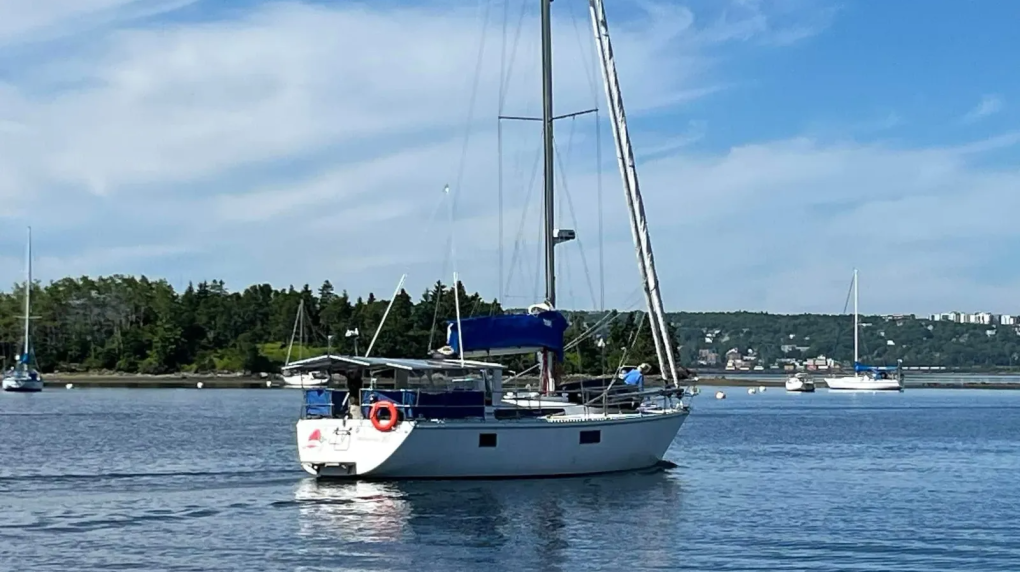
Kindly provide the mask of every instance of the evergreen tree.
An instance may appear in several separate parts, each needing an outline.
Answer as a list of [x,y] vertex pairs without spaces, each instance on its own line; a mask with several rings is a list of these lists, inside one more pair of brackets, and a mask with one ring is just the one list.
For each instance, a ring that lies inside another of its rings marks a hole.
[[[278,289],[268,284],[252,285],[239,292],[230,292],[221,279],[190,283],[179,294],[164,280],[116,275],[104,277],[63,278],[47,284],[32,284],[32,337],[37,362],[43,371],[117,370],[127,372],[224,371],[273,371],[283,363],[301,301],[306,311],[303,357],[325,352],[329,335],[333,352],[354,353],[354,340],[344,336],[346,330],[359,329],[358,352],[363,355],[389,303],[369,293],[353,302],[345,289],[338,295],[329,280],[315,291],[308,285]],[[675,313],[666,316],[675,329],[674,348],[679,347],[678,364],[696,369],[725,366],[722,357],[733,348],[745,357],[752,351],[757,363],[769,367],[779,360],[812,358],[823,355],[849,365],[853,353],[851,315],[774,315],[753,312]],[[861,316],[860,360],[881,366],[895,364],[987,369],[1020,367],[1020,337],[1016,326],[964,324],[903,317]],[[446,344],[447,322],[456,318],[458,300],[461,318],[524,311],[520,309],[505,310],[497,301],[487,301],[458,282],[455,298],[453,287],[437,282],[414,301],[405,290],[398,293],[371,355],[390,357],[421,357]],[[564,370],[566,374],[614,372],[626,350],[626,366],[647,362],[658,368],[649,322],[643,312],[613,313],[609,323],[567,352]],[[23,284],[15,284],[11,290],[0,294],[0,349],[9,364],[22,349]],[[565,312],[569,325],[565,341],[573,340],[605,316],[598,312]],[[511,369],[522,370],[535,362],[532,355],[503,360]],[[705,360],[708,355],[719,356],[713,365]],[[596,335],[601,335],[606,346],[599,348]]]

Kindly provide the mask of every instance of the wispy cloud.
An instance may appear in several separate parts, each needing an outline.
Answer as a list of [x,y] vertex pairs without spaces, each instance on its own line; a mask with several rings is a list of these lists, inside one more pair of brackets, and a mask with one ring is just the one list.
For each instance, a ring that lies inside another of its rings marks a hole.
[[976,106],[963,116],[962,121],[965,123],[972,123],[1000,112],[1004,106],[1004,102],[1001,96],[992,94],[983,96],[981,100]]
[[97,27],[149,17],[178,9],[194,3],[199,0],[48,0],[44,2],[36,2],[16,0],[0,0],[0,46],[25,42],[37,44],[50,40],[80,33]]
[[[712,285],[687,294],[698,306],[766,308],[783,311],[840,311],[850,268],[859,267],[869,283],[864,287],[869,312],[933,311],[950,302],[1009,310],[1013,303],[1004,284],[987,284],[980,268],[1003,264],[998,253],[987,245],[1020,240],[1020,233],[1014,225],[969,223],[963,213],[978,212],[987,204],[1008,213],[1020,207],[1020,197],[1013,191],[1020,183],[1020,169],[991,170],[979,164],[976,149],[1001,149],[1009,138],[997,137],[992,141],[945,147],[903,148],[880,144],[834,144],[805,138],[736,147],[723,156],[707,158],[675,157],[643,165],[642,180],[646,188],[656,189],[648,208],[657,215],[674,209],[676,222],[651,222],[659,243],[683,244],[713,261]],[[686,273],[681,267],[665,266],[663,282],[682,280]],[[1020,288],[1020,272],[1010,272],[1005,284]],[[669,291],[670,302],[678,306],[683,299]],[[685,253],[683,260],[699,259],[699,254]],[[938,288],[925,288],[928,282],[940,284]]]
[[789,46],[818,35],[830,26],[838,14],[840,7],[827,3],[812,2],[808,0],[786,0],[778,2],[766,2],[762,0],[732,0],[727,2],[717,2],[715,6],[722,6],[721,12],[709,26],[699,32],[697,38],[707,42],[722,42],[734,40],[751,41],[761,45]]
[[[133,16],[154,5],[121,0],[27,3],[0,2],[0,41],[32,51],[32,70],[11,68],[0,80],[0,211],[6,218],[0,239],[8,255],[0,279],[20,279],[21,222],[34,224],[42,277],[104,272],[151,272],[175,278],[222,277],[235,287],[266,280],[279,284],[331,280],[354,293],[390,292],[398,276],[407,271],[412,292],[442,277],[449,212],[440,201],[443,184],[455,185],[458,271],[472,287],[497,293],[497,174],[502,166],[506,246],[504,278],[522,296],[535,284],[539,133],[534,123],[503,124],[503,163],[498,163],[495,119],[500,81],[501,25],[492,9],[472,125],[466,125],[481,22],[478,10],[447,2],[365,4],[289,2],[253,3],[241,11],[144,22]],[[956,147],[838,144],[823,136],[741,143],[714,154],[700,147],[725,125],[709,124],[688,110],[733,85],[718,51],[742,45],[755,50],[793,43],[823,32],[833,16],[812,2],[705,2],[701,8],[635,1],[613,4],[610,22],[656,250],[670,308],[809,309],[839,303],[845,268],[867,269],[874,311],[894,304],[935,305],[952,287],[957,296],[1007,301],[1006,289],[991,289],[953,268],[943,268],[921,243],[945,234],[964,241],[943,247],[952,261],[988,258],[966,240],[1011,237],[1007,228],[950,224],[982,200],[1007,213],[1018,174],[976,165],[984,151],[1011,145],[1009,134]],[[576,224],[580,239],[562,247],[564,299],[591,306],[580,258],[582,244],[593,271],[598,224],[591,117],[558,123],[556,145],[565,166],[558,218]],[[594,66],[586,11],[556,5],[556,110],[588,110],[603,94]],[[634,255],[607,127],[602,131],[608,304],[621,305],[637,285]],[[522,22],[505,113],[536,116],[541,110],[536,13],[523,1],[510,6],[509,46]],[[510,281],[510,260],[518,230],[531,238]],[[914,288],[941,279],[945,289]],[[43,48],[45,34],[64,38]],[[472,135],[463,155],[465,127]]]

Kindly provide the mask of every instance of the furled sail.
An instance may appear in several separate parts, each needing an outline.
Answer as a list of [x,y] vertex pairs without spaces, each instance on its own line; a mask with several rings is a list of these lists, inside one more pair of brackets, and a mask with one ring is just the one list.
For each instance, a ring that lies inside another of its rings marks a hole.
[[474,357],[490,355],[507,355],[536,352],[544,349],[556,354],[557,358],[563,360],[564,333],[568,325],[564,316],[559,311],[545,311],[533,314],[509,314],[461,319],[459,331],[457,321],[448,321],[447,343],[454,355],[460,355],[462,341],[464,357]]

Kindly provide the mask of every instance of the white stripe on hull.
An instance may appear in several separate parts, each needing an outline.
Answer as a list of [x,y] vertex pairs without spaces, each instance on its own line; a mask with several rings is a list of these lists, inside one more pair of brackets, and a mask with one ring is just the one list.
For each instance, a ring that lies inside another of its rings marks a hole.
[[[465,421],[405,421],[389,432],[376,431],[369,420],[304,419],[297,422],[297,436],[301,465],[310,474],[323,477],[423,478],[463,478],[548,477],[634,470],[651,467],[660,462],[689,413],[684,411],[604,417],[595,416],[577,420]],[[598,432],[599,442],[580,444],[582,431]],[[480,434],[495,434],[496,446],[480,447]],[[318,429],[321,440],[309,440]]]

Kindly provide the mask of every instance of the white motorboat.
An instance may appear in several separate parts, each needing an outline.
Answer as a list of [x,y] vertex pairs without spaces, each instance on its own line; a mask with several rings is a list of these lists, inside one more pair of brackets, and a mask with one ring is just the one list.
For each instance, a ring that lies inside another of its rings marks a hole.
[[284,386],[291,387],[320,387],[328,384],[330,379],[328,375],[322,372],[314,371],[310,372],[302,371],[295,371],[285,367],[281,369],[281,380]]
[[829,390],[872,391],[902,391],[904,387],[902,370],[899,366],[893,367],[870,366],[859,363],[859,315],[858,272],[855,268],[853,275],[854,337],[854,358],[853,363],[854,371],[851,375],[825,377],[824,381]]
[[32,364],[34,356],[34,352],[30,340],[31,301],[32,271],[31,228],[28,227],[28,242],[26,260],[26,271],[27,277],[24,294],[24,344],[21,354],[17,356],[15,365],[6,371],[0,384],[5,392],[41,392],[44,385],[43,377]]
[[815,384],[811,377],[806,372],[798,372],[787,379],[785,383],[785,389],[789,392],[815,392]]
[[[653,341],[665,388],[642,390],[631,386],[629,398],[641,405],[625,411],[609,402],[609,391],[584,403],[570,403],[557,396],[558,364],[563,358],[566,318],[556,309],[555,246],[574,239],[574,231],[554,227],[552,98],[550,2],[541,0],[543,88],[545,300],[521,314],[508,314],[459,319],[448,322],[447,344],[452,351],[429,359],[378,358],[365,356],[327,355],[287,364],[293,370],[334,372],[338,368],[363,379],[386,379],[391,372],[393,389],[381,389],[374,381],[359,390],[317,388],[305,390],[305,404],[295,430],[299,461],[305,471],[318,477],[361,478],[401,478],[544,477],[601,473],[649,468],[660,463],[689,413],[685,389],[680,386],[673,342],[665,316],[619,87],[602,0],[590,0],[589,4],[640,271]],[[502,386],[504,365],[490,361],[474,361],[521,353],[538,355],[541,388],[523,404],[506,402]]]

